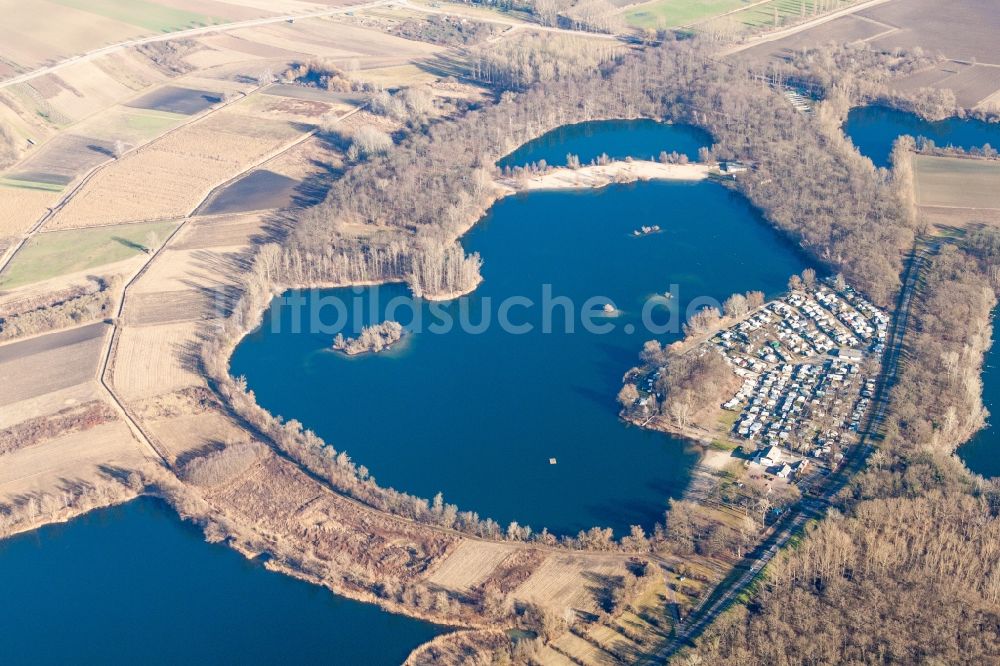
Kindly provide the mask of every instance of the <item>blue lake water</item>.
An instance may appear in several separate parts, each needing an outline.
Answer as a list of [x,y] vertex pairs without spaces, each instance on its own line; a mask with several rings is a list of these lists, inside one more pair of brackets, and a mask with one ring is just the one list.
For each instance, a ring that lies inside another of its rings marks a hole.
[[934,141],[937,146],[953,146],[967,149],[988,144],[1000,150],[1000,123],[991,123],[970,119],[950,118],[935,122],[926,121],[915,114],[879,106],[855,107],[849,112],[844,131],[861,153],[870,158],[877,167],[888,167],[891,150],[894,142],[900,135],[909,135],[916,138],[921,136]]
[[657,159],[661,151],[682,153],[693,161],[697,159],[698,149],[703,146],[710,146],[712,142],[711,136],[703,130],[689,125],[669,125],[646,119],[633,120],[615,120],[588,122],[559,127],[524,145],[497,162],[500,167],[522,166],[544,160],[548,165],[565,166],[567,154],[572,153],[580,158],[581,163],[585,164],[605,153],[612,158]]
[[[766,224],[742,197],[708,181],[699,183],[651,182],[578,192],[540,192],[504,199],[462,240],[466,248],[484,257],[484,281],[470,297],[442,305],[418,301],[415,310],[427,325],[438,311],[457,320],[464,308],[473,323],[489,312],[494,323],[475,333],[456,326],[446,333],[417,332],[388,353],[349,358],[330,351],[332,331],[309,333],[307,306],[296,315],[291,307],[274,305],[267,321],[279,321],[277,332],[269,323],[243,340],[232,357],[232,374],[245,375],[260,404],[275,414],[297,419],[370,470],[380,483],[427,497],[441,490],[446,500],[494,519],[565,533],[602,524],[622,533],[633,523],[650,527],[686,486],[698,453],[683,441],[621,423],[615,399],[624,372],[635,364],[644,340],[655,338],[665,342],[679,338],[679,317],[671,333],[646,333],[641,314],[647,298],[677,285],[677,297],[668,303],[683,312],[696,297],[722,300],[735,291],[758,289],[774,295],[784,289],[789,275],[806,267],[805,259]],[[349,332],[385,318],[384,304],[409,292],[401,284],[361,290],[339,289],[304,295],[310,305],[325,299],[357,300],[362,312],[346,307]],[[578,314],[574,333],[565,331],[565,308],[557,306],[550,332],[544,332],[544,285],[550,285],[552,298],[567,298],[578,312],[590,297],[607,296],[621,312],[619,317],[595,320],[613,326],[609,333],[586,332]],[[495,324],[503,300],[514,295],[529,298],[533,306],[517,305],[509,311],[512,323],[533,325],[533,331],[516,335]],[[636,238],[630,233],[641,224],[660,224],[663,232]],[[407,324],[413,316],[405,312],[389,316]],[[327,307],[326,322],[337,320],[334,307]]]
[[[1000,123],[987,123],[983,121],[951,118],[936,122],[925,121],[914,114],[878,106],[852,108],[844,127],[844,131],[861,153],[871,159],[876,166],[888,167],[892,145],[898,137],[904,134],[931,139],[938,146],[950,145],[966,149],[988,145],[1000,149]],[[989,419],[989,425],[958,450],[958,454],[972,471],[988,476],[1000,476],[1000,436],[996,424],[1000,414],[1000,339],[995,330],[993,343],[985,362],[983,374],[983,401],[989,411],[995,415]]]
[[96,511],[66,524],[50,526],[0,542],[0,638],[0,664],[178,664],[182,663],[243,664],[400,664],[411,650],[446,629],[387,613],[376,607],[337,597],[325,589],[267,570],[225,546],[206,543],[198,528],[182,521],[159,500],[143,498],[122,506]]

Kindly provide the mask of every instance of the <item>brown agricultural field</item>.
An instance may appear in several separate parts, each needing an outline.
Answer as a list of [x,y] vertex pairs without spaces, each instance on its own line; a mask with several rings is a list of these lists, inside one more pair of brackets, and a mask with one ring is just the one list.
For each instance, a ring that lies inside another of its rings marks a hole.
[[447,558],[437,566],[428,580],[434,585],[459,592],[467,592],[483,582],[510,553],[516,550],[516,546],[506,546],[501,544],[468,540],[461,543],[457,548],[450,552]]
[[84,187],[52,220],[52,228],[69,228],[185,216],[199,204],[214,187],[246,169],[304,133],[305,128],[288,122],[255,118],[231,109],[225,109],[180,129],[108,166],[93,177]]
[[1000,161],[918,155],[914,157],[915,185],[918,205],[925,206],[1000,210]]
[[349,59],[357,58],[363,65],[367,57],[384,57],[388,54],[403,58],[431,55],[441,51],[440,47],[404,39],[345,23],[335,18],[317,18],[297,21],[293,24],[276,24],[233,31],[231,35],[266,46],[296,53],[307,53],[317,57],[334,59],[344,66]]
[[255,238],[265,233],[265,226],[271,216],[263,212],[237,215],[195,219],[190,222],[171,244],[172,250],[193,250],[224,247],[240,247],[248,245]]
[[4,59],[14,62],[18,71],[27,70],[107,44],[135,37],[143,33],[143,28],[110,18],[103,17],[53,1],[45,0],[34,0],[31,11],[18,11],[23,4],[13,0],[0,0],[0,9],[5,19],[0,26],[0,41],[4,46]]
[[196,321],[217,317],[219,315],[217,302],[213,296],[194,289],[142,294],[136,294],[129,299],[124,314],[124,321],[129,325],[143,326]]
[[592,553],[553,552],[549,554],[525,582],[516,589],[513,596],[518,600],[531,602],[556,609],[572,608],[595,613],[598,609],[594,591],[600,587],[593,582],[602,577],[623,575],[626,570],[624,557],[612,554],[604,556]]
[[1000,68],[987,65],[973,65],[952,61],[946,61],[928,69],[913,74],[894,83],[894,87],[902,92],[911,91],[923,87],[932,87],[952,90],[956,96],[956,101],[962,106],[968,108],[980,107],[985,108],[990,106],[989,98],[1000,88]]
[[35,397],[6,404],[0,410],[0,429],[5,429],[23,421],[53,414],[63,409],[91,401],[102,395],[101,388],[97,381],[93,380],[62,389],[52,391]]
[[146,422],[152,433],[171,457],[171,461],[183,460],[191,456],[220,448],[227,443],[244,441],[248,438],[247,434],[228,418],[213,410],[207,412],[178,416]]
[[39,148],[8,173],[8,179],[33,183],[40,183],[64,186],[96,166],[109,161],[113,157],[114,141],[72,134],[63,134],[54,138]]
[[874,41],[875,46],[887,48],[899,47],[910,48],[919,46],[926,51],[943,53],[945,57],[1000,64],[1000,41],[996,38],[1000,29],[1000,13],[992,0],[951,0],[945,3],[938,0],[893,0],[887,3],[860,11],[859,15],[899,28],[898,30]]
[[106,324],[99,323],[16,342],[0,345],[0,406],[31,399],[87,382],[95,378],[100,362],[105,341],[110,329]]
[[57,193],[49,190],[5,185],[0,180],[0,238],[19,235],[23,233],[43,215],[49,207],[55,203],[58,197]]
[[[771,58],[782,58],[801,50],[832,42],[851,42],[871,39],[894,28],[860,18],[854,15],[847,15],[833,20],[773,42],[766,42],[740,52],[740,59],[748,58],[754,61],[765,61]],[[711,27],[712,22],[707,22],[706,27]]]
[[8,503],[22,495],[35,492],[40,493],[81,483],[87,483],[102,476],[101,468],[111,466],[127,469],[135,469],[147,464],[149,459],[124,422],[118,420],[87,430],[58,437],[0,457],[0,503]]
[[176,391],[191,386],[205,386],[205,381],[189,363],[188,358],[199,339],[197,323],[174,323],[156,326],[130,326],[123,329],[117,346],[113,369],[113,383],[116,390],[125,400],[138,400]]

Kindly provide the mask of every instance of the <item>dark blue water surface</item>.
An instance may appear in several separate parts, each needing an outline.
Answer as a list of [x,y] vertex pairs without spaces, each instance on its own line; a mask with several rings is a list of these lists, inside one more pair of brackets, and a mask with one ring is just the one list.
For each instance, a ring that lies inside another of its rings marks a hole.
[[980,120],[951,118],[935,122],[925,121],[915,114],[879,106],[852,108],[843,129],[861,153],[869,158],[878,167],[889,167],[889,158],[894,141],[901,135],[927,138],[939,146],[953,146],[968,149],[989,144],[995,148],[1000,148],[1000,123],[987,123]]
[[[271,316],[281,322],[277,332],[268,324],[241,342],[232,359],[232,374],[246,376],[261,405],[273,413],[297,419],[371,470],[380,483],[427,497],[443,490],[445,500],[495,519],[565,533],[601,524],[624,532],[632,523],[649,527],[663,515],[668,498],[682,494],[698,454],[682,441],[621,423],[615,399],[625,371],[635,364],[643,342],[654,337],[666,342],[679,338],[676,318],[673,332],[655,335],[642,329],[642,308],[647,298],[677,285],[676,307],[683,309],[698,296],[722,300],[733,292],[757,289],[773,294],[784,290],[789,275],[806,267],[804,258],[767,225],[743,198],[715,183],[652,182],[577,192],[539,192],[501,200],[462,243],[484,257],[484,282],[470,297],[443,305],[418,302],[417,311],[427,325],[436,310],[457,320],[464,308],[471,322],[480,323],[485,309],[494,323],[475,333],[456,326],[446,333],[417,332],[389,353],[348,358],[329,350],[333,332],[309,332],[308,306],[295,316],[291,307],[272,305]],[[578,312],[589,297],[606,296],[622,311],[617,318],[595,320],[614,326],[608,334],[585,332],[577,315],[575,332],[566,333],[564,307],[557,307],[552,333],[543,332],[543,285],[551,285],[552,297],[569,300]],[[381,320],[386,302],[409,293],[401,284],[359,291],[360,313],[348,312],[349,327]],[[502,301],[510,296],[528,297],[535,305],[514,304],[509,319],[534,326],[531,332],[513,335],[495,324]],[[355,290],[341,289],[305,295],[307,304],[319,304],[322,299],[353,299]],[[640,224],[659,224],[663,232],[636,238],[630,234]],[[338,318],[332,305],[323,310],[328,323]],[[398,313],[388,316],[409,324],[410,316]],[[374,315],[367,309],[376,300],[383,306]]]
[[53,525],[0,542],[0,641],[0,664],[268,664],[291,663],[340,664],[400,664],[414,647],[446,629],[384,612],[377,607],[336,597],[325,589],[269,571],[223,545],[207,544],[197,527],[180,521],[170,508],[158,500],[143,498],[120,507],[96,511],[64,525]]
[[661,151],[682,153],[693,161],[697,159],[698,148],[712,145],[711,136],[704,130],[688,125],[670,125],[647,119],[598,121],[562,126],[524,145],[496,163],[501,167],[522,166],[544,160],[548,165],[565,166],[567,154],[573,153],[585,164],[605,153],[612,158],[657,159]]
[[1000,477],[1000,434],[996,425],[1000,419],[1000,337],[996,328],[997,322],[994,312],[994,328],[993,343],[985,359],[983,374],[983,402],[990,414],[987,427],[980,431],[966,444],[960,447],[958,451],[959,456],[971,470],[987,477]]
[[[905,134],[929,139],[939,146],[954,146],[968,149],[988,144],[995,148],[1000,148],[1000,123],[988,123],[978,120],[951,118],[936,122],[923,120],[914,114],[878,106],[852,108],[844,127],[844,131],[861,153],[871,159],[876,166],[889,167],[889,157],[893,144],[898,137]],[[970,469],[985,476],[1000,476],[1000,437],[996,425],[1000,403],[1000,339],[995,333],[992,347],[986,358],[983,374],[983,402],[994,415],[990,419],[990,424],[959,449],[958,454]]]

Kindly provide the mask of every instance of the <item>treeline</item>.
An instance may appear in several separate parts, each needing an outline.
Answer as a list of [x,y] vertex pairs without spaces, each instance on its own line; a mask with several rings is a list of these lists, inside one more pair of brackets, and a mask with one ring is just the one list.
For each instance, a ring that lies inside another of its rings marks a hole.
[[89,429],[114,420],[117,416],[106,402],[99,400],[95,400],[65,408],[53,414],[32,418],[13,425],[0,431],[0,455],[4,455],[55,437]]
[[623,51],[621,45],[613,43],[595,44],[592,39],[575,36],[527,33],[474,49],[468,56],[468,75],[473,79],[491,87],[507,90],[524,90],[534,84],[552,81],[567,75],[577,76],[585,72],[592,72],[601,66],[615,61]]
[[34,307],[0,317],[0,341],[41,333],[108,317],[113,314],[114,296],[121,279],[116,276],[106,281],[99,280],[84,288],[69,290],[64,297],[56,299],[52,302],[38,305]]

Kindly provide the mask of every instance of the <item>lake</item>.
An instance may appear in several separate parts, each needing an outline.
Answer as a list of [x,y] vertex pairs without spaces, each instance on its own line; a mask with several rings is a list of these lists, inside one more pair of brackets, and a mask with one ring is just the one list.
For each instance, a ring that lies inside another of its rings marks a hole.
[[378,607],[337,597],[326,589],[270,571],[223,545],[206,543],[199,528],[181,521],[167,504],[151,498],[141,498],[125,505],[95,511],[65,524],[47,526],[0,542],[0,564],[2,664],[124,664],[231,663],[235,664],[328,663],[400,664],[412,649],[447,629],[385,612]]
[[889,167],[889,158],[894,141],[902,135],[928,138],[941,148],[950,145],[967,149],[988,144],[995,148],[1000,148],[1000,123],[988,123],[978,120],[953,117],[940,121],[931,122],[911,113],[880,106],[868,106],[851,108],[844,126],[844,131],[861,153],[869,158],[878,167]]
[[[784,291],[789,276],[808,265],[802,255],[767,225],[746,200],[715,182],[647,182],[583,191],[548,191],[510,197],[498,202],[462,242],[484,258],[483,283],[471,296],[442,305],[417,301],[411,311],[386,315],[386,306],[393,298],[409,301],[403,285],[304,292],[304,308],[277,299],[261,328],[241,342],[232,358],[231,373],[246,377],[260,404],[273,413],[298,420],[369,469],[380,483],[429,498],[441,490],[446,500],[507,525],[511,521],[564,534],[601,524],[622,533],[635,523],[648,528],[661,518],[669,498],[681,496],[700,453],[684,441],[622,423],[615,399],[625,371],[635,365],[644,340],[655,338],[667,342],[680,338],[679,316],[669,331],[653,334],[643,327],[642,307],[652,295],[674,289],[670,306],[682,313],[697,297],[721,301],[735,291],[762,290],[771,295]],[[390,352],[349,358],[329,350],[338,318],[353,335],[361,327],[390,317],[410,325],[419,319],[423,326]],[[585,331],[580,313],[587,299],[593,312],[609,299],[620,310],[618,317],[593,319],[614,329],[607,333]],[[464,315],[468,323],[481,323],[487,313],[492,323],[476,331],[456,324],[444,333],[426,330],[443,316],[457,321]],[[523,297],[508,312],[512,324],[530,324],[530,332],[511,332],[496,324],[509,297]],[[325,301],[326,332],[310,331],[309,313]],[[616,152],[615,135],[601,131],[598,149]],[[659,224],[663,231],[635,238],[631,231],[641,225]],[[566,303],[573,310],[574,332],[566,332]],[[672,151],[669,136],[656,147]],[[660,126],[672,137],[682,128]],[[661,307],[657,323],[665,323],[667,313]],[[336,301],[344,302],[344,313],[336,314]]]
[[575,154],[583,165],[597,158],[603,153],[614,159],[634,158],[656,160],[661,151],[681,153],[695,162],[699,147],[712,145],[711,135],[699,128],[688,125],[670,125],[647,119],[633,120],[614,120],[586,122],[559,127],[524,145],[497,162],[500,167],[522,166],[544,160],[548,165],[565,166],[567,154]]
[[[861,153],[871,159],[876,166],[888,167],[892,146],[898,136],[906,134],[916,137],[922,136],[932,140],[939,146],[951,145],[967,149],[988,144],[995,148],[1000,148],[1000,124],[953,117],[937,122],[929,122],[911,113],[878,106],[852,108],[844,127],[844,131]],[[989,411],[998,416],[989,418],[989,425],[958,449],[958,454],[971,470],[985,476],[1000,476],[1000,456],[998,452],[998,432],[995,424],[1000,416],[1000,342],[995,330],[992,346],[985,360],[983,374],[983,401]]]

